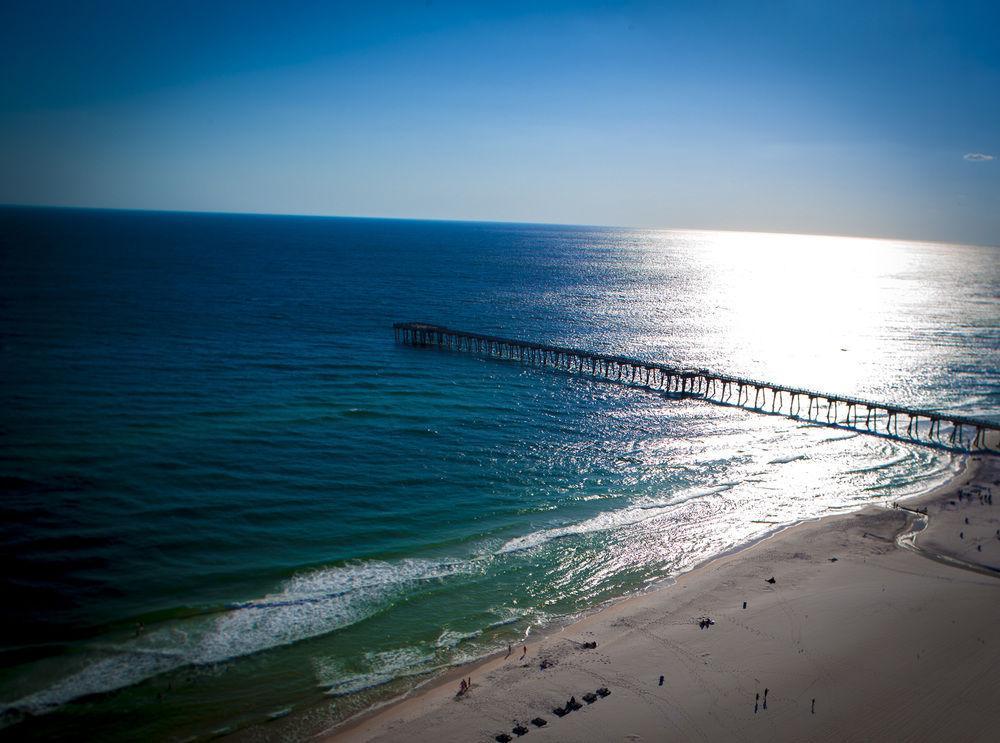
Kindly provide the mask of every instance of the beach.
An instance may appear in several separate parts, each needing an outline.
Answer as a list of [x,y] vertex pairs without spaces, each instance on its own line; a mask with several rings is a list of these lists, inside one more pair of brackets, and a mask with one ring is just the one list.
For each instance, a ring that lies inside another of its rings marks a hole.
[[[439,741],[492,741],[521,725],[531,740],[575,741],[724,740],[850,741],[857,740],[995,740],[1000,720],[1000,690],[991,679],[1000,655],[996,623],[1000,601],[1000,505],[994,510],[991,495],[1000,495],[1000,460],[990,456],[970,456],[964,469],[948,483],[896,507],[869,506],[859,511],[800,523],[681,575],[673,584],[618,603],[525,646],[487,661],[455,670],[399,700],[319,736],[332,743],[405,740],[430,733]],[[553,713],[573,696],[582,707],[561,717]],[[583,696],[603,687],[611,693],[588,704]],[[458,696],[461,680],[471,678],[471,689]]]

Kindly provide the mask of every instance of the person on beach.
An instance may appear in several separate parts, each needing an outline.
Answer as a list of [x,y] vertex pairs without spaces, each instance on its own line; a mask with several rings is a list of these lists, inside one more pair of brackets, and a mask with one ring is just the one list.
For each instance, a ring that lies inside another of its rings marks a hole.
[[508,644],[508,650],[505,659],[509,658],[512,652],[512,648],[511,644]]
[[468,685],[464,677],[461,681],[460,688],[457,696],[461,696],[465,694],[468,689]]
[[521,655],[520,660],[523,660],[526,656],[528,650],[526,645],[524,645],[523,648],[522,657]]

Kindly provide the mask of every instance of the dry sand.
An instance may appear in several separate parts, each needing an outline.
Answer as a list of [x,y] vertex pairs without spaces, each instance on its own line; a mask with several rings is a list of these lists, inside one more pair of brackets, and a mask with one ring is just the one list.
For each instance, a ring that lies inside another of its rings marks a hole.
[[[905,510],[877,507],[794,526],[737,553],[719,558],[680,577],[676,584],[621,602],[528,646],[527,660],[495,658],[459,670],[400,701],[321,736],[332,741],[492,741],[521,723],[528,728],[528,741],[883,741],[1000,741],[1000,575],[985,567],[977,571],[956,561],[1000,567],[1000,507],[985,503],[989,487],[1000,500],[1000,457],[972,460],[964,475],[906,507],[928,509],[929,526],[909,541],[932,556],[898,546],[897,537],[920,526],[921,518]],[[584,707],[561,718],[552,713],[573,695]],[[612,694],[587,705],[582,695],[606,686]],[[474,680],[469,693],[455,698],[461,676]],[[697,621],[709,616],[716,624],[702,630]],[[579,642],[597,641],[597,649],[581,649]],[[542,729],[529,722],[539,716],[548,722]],[[972,497],[957,498],[958,488]]]

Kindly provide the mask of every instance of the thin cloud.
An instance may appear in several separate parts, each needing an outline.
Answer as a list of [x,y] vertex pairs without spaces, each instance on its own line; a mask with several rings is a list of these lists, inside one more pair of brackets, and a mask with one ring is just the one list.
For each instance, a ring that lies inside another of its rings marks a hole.
[[968,153],[963,156],[966,161],[977,162],[982,162],[991,161],[995,159],[993,155],[981,153]]

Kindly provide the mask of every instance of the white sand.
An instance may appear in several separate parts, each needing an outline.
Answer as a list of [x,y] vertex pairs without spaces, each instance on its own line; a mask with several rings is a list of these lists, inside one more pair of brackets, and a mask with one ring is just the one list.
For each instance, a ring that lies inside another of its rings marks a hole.
[[[615,605],[530,645],[527,660],[493,658],[476,667],[464,668],[406,698],[322,736],[333,741],[492,741],[521,722],[529,729],[527,741],[718,741],[741,740],[798,741],[995,741],[1000,734],[1000,576],[970,570],[896,546],[895,537],[915,523],[914,516],[901,510],[871,507],[861,512],[800,524],[733,555],[722,557],[680,577],[676,584]],[[966,475],[920,500],[930,513],[930,526],[915,538],[917,547],[994,567],[1000,565],[1000,508],[978,502],[989,486],[1000,502],[1000,465],[996,456],[971,465]],[[560,719],[551,710],[602,686],[612,694]],[[459,677],[473,676],[470,693],[456,699]],[[954,494],[958,486],[976,494],[959,505]],[[700,630],[697,620],[709,615],[716,624]],[[579,649],[578,642],[597,640],[595,650]],[[537,716],[549,722],[543,729],[529,724]],[[970,477],[982,490],[970,491]],[[555,665],[540,669],[545,658]],[[762,698],[755,714],[755,694]]]

